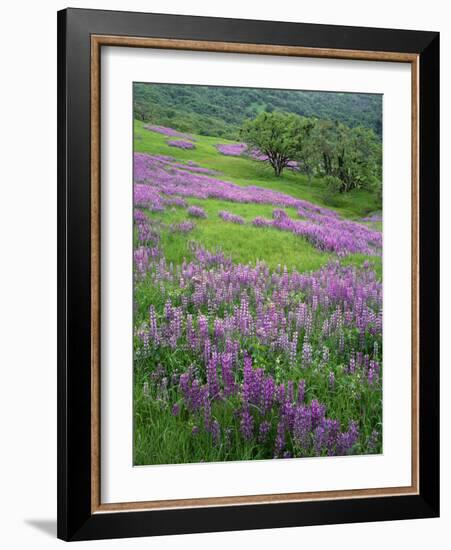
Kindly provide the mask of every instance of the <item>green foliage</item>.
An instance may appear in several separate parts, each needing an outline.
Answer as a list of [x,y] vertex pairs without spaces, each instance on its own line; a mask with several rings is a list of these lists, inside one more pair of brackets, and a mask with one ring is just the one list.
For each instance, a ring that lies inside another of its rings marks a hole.
[[338,192],[342,193],[355,189],[365,188],[371,190],[381,186],[382,172],[382,146],[372,130],[360,127],[350,128],[341,123],[328,121],[317,121],[313,139],[319,158],[318,174],[337,178],[342,182]]
[[310,183],[313,175],[326,176],[327,200],[328,204],[334,204],[331,201],[336,194],[362,188],[376,191],[379,201],[382,175],[382,146],[372,130],[361,127],[350,128],[341,123],[308,118],[286,113],[275,112],[271,113],[263,112],[254,119],[245,122],[240,135],[241,139],[247,143],[250,149],[254,149],[265,155],[267,160],[274,170],[276,176],[280,176],[284,168],[294,161],[298,163],[299,168],[307,175]]
[[382,133],[382,100],[381,95],[327,92],[239,88],[204,86],[134,83],[134,106],[135,118],[139,120],[172,127],[177,129],[202,135],[217,136],[234,140],[238,139],[239,128],[246,119],[255,117],[262,112],[272,112],[277,111],[293,113],[301,116],[338,121],[350,127],[362,126],[371,129],[380,137]]
[[263,112],[254,119],[245,122],[240,133],[240,137],[248,146],[250,150],[254,150],[258,154],[262,154],[266,156],[267,160],[274,170],[275,176],[280,176],[283,170],[295,157],[297,152],[301,145],[300,134],[300,128],[301,124],[299,119],[296,115],[276,112],[270,113]]
[[312,181],[312,177],[315,173],[318,162],[318,151],[317,144],[315,139],[317,123],[317,120],[313,118],[299,117],[298,116],[294,122],[295,134],[295,153],[294,157],[300,168],[308,177],[309,185]]

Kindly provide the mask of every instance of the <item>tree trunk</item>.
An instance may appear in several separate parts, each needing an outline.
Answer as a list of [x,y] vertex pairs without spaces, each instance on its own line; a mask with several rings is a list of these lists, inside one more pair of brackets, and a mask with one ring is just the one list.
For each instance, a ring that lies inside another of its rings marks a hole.
[[272,164],[275,174],[278,178],[281,174],[283,169],[282,163],[277,159],[276,159],[270,164]]

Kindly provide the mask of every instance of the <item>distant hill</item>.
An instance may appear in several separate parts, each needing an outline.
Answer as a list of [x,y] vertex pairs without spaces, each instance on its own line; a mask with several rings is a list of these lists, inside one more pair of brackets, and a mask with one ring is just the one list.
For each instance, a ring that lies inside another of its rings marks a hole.
[[187,131],[204,135],[219,136],[230,139],[237,139],[239,129],[245,119],[254,117],[262,111],[270,112],[276,110],[290,112],[300,115],[340,121],[351,127],[362,126],[370,128],[378,135],[382,134],[382,95],[333,92],[320,92],[203,86],[163,84],[134,83],[134,112],[135,118],[155,124],[170,126],[182,131]]

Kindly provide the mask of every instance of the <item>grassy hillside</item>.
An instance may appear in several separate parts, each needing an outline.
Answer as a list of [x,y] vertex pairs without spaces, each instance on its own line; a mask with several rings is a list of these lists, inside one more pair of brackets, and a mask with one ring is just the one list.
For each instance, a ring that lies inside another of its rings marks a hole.
[[[168,146],[166,136],[147,130],[143,122],[135,121],[135,152],[150,153],[154,155],[169,155],[183,163],[194,161],[203,167],[215,170],[218,178],[243,186],[259,186],[286,193],[296,198],[310,201],[321,206],[333,209],[346,219],[358,220],[377,209],[377,202],[371,194],[364,190],[356,190],[343,195],[336,206],[332,207],[323,200],[324,189],[321,179],[313,179],[311,185],[303,174],[287,170],[277,179],[268,164],[246,158],[220,155],[214,145],[229,142],[218,138],[196,135],[196,149],[186,150]],[[289,233],[270,228],[224,224],[217,214],[223,209],[243,217],[248,223],[258,216],[271,219],[274,206],[270,205],[221,201],[213,199],[202,200],[188,197],[188,204],[203,206],[209,216],[205,219],[196,220],[197,228],[190,234],[190,238],[210,249],[220,248],[240,263],[254,262],[258,259],[265,260],[273,269],[280,265],[303,271],[316,270],[330,260],[331,254],[320,251],[304,240]],[[185,258],[190,259],[190,254],[184,241],[169,231],[164,231],[162,236],[167,259],[178,264]],[[186,209],[175,206],[162,213],[150,213],[151,218],[168,225],[186,220]],[[369,257],[358,254],[350,254],[343,263],[361,264],[366,260],[374,261],[377,273],[381,275],[381,257]],[[294,219],[298,218],[295,209],[285,208],[287,214]]]

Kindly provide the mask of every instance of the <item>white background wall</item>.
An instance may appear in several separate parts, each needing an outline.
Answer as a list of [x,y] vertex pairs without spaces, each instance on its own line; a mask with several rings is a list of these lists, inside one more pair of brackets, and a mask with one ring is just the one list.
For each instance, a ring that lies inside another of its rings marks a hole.
[[[0,364],[2,377],[0,384],[0,543],[3,548],[52,548],[63,543],[55,539],[56,523],[56,11],[67,6],[61,1],[32,2],[28,0],[2,5],[0,111],[1,154],[0,159]],[[443,0],[412,0],[408,2],[347,0],[324,0],[317,2],[230,0],[222,4],[209,0],[158,0],[147,2],[117,0],[72,2],[71,7],[96,8],[336,24],[433,30],[442,32],[442,198],[442,282],[451,280],[450,245],[451,225],[450,206],[450,113],[451,19]],[[286,546],[346,549],[393,547],[401,545],[410,549],[443,548],[450,537],[451,505],[449,464],[451,455],[450,430],[450,307],[449,285],[442,284],[441,294],[442,312],[442,519],[256,531],[83,543],[83,547],[142,548],[151,543],[155,549],[166,549],[242,548],[250,546],[263,549]]]

